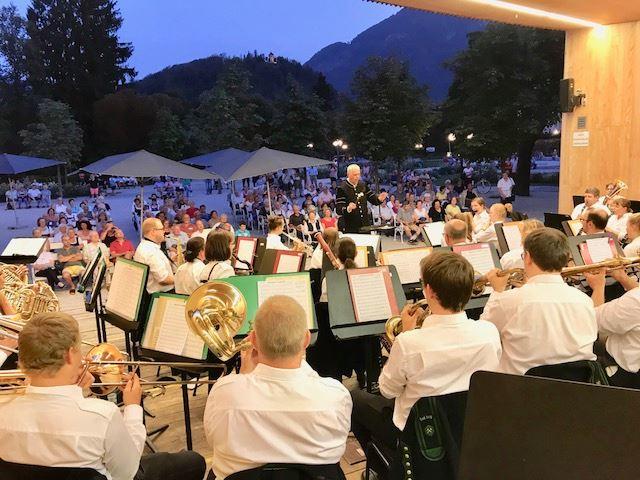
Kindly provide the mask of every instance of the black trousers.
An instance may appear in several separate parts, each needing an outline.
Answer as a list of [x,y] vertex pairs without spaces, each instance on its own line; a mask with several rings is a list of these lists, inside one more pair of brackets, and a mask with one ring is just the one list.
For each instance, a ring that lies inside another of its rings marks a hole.
[[181,451],[176,453],[169,453],[163,452],[142,456],[140,463],[140,468],[133,480],[203,480],[206,469],[206,463],[203,457],[195,451]]
[[48,268],[43,270],[38,271],[35,275],[39,277],[46,277],[49,286],[53,289],[58,282],[58,274],[56,268]]
[[374,438],[388,451],[395,451],[397,442],[400,432],[393,422],[394,400],[385,398],[380,395],[369,393],[363,390],[357,389],[351,392],[353,404],[352,415],[352,424],[351,429],[363,449],[366,449],[368,443]]

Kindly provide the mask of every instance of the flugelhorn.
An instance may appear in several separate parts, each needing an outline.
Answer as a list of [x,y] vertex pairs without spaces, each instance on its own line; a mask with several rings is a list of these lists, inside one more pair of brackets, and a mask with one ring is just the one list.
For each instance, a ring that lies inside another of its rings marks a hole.
[[[521,287],[525,282],[524,268],[511,268],[513,269],[499,270],[496,274],[501,277],[509,276],[507,285],[513,287]],[[490,283],[485,274],[476,279],[472,288],[472,293],[474,296],[481,295],[485,288]]]
[[220,281],[212,281],[201,286],[190,295],[187,301],[185,312],[187,323],[190,329],[202,339],[214,355],[222,361],[226,361],[232,358],[239,352],[245,349],[251,348],[251,344],[246,338],[236,344],[234,338],[240,330],[246,318],[247,306],[246,300],[238,288],[228,283]]
[[[402,325],[402,315],[394,315],[387,320],[385,324],[385,335],[388,340],[389,344],[392,344],[396,337],[403,332]],[[426,307],[424,313],[417,318],[416,324],[416,328],[420,328],[423,324],[425,320],[431,313],[426,298],[411,305],[408,311],[409,315],[414,315],[418,308]]]

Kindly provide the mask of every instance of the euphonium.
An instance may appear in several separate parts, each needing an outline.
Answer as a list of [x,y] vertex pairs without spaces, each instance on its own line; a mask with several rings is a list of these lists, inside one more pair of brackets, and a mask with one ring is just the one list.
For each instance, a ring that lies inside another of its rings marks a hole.
[[219,281],[212,281],[201,286],[190,295],[187,301],[185,312],[187,323],[192,332],[201,337],[215,356],[223,361],[227,361],[240,351],[252,347],[247,338],[237,343],[234,338],[238,333],[246,319],[247,303],[243,295],[238,288],[228,283]]
[[25,265],[0,264],[0,275],[4,276],[4,281],[5,287],[11,285],[19,285],[21,286],[27,284],[28,280],[28,271]]
[[[402,319],[401,315],[394,315],[387,320],[385,324],[385,334],[391,345],[395,339],[402,331]],[[415,314],[415,313],[418,308],[426,307],[424,313],[418,317],[416,324],[416,328],[420,328],[423,324],[425,320],[431,313],[426,298],[411,305],[408,313],[411,315]]]

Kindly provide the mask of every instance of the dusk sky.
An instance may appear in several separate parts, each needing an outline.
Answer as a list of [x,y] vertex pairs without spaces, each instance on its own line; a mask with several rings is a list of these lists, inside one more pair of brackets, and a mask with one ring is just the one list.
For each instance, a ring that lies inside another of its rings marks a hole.
[[[277,55],[292,58],[304,63],[317,51],[327,45],[339,41],[348,41],[367,28],[397,12],[398,8],[357,0],[117,0],[125,22],[119,34],[122,40],[132,42],[135,49],[130,62],[137,70],[139,78],[168,66],[215,54],[239,55],[256,50],[260,53],[273,52]],[[16,4],[24,15],[31,0],[0,0],[0,5]]]

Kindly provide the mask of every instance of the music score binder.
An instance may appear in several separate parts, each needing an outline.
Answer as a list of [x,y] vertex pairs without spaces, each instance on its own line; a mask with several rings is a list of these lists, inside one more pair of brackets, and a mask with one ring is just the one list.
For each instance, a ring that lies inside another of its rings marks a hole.
[[567,220],[562,222],[562,228],[565,234],[569,237],[574,236],[578,236],[583,228],[582,222],[579,218],[574,220]]
[[76,290],[81,294],[86,288],[88,283],[92,276],[94,271],[99,263],[102,259],[102,250],[98,249],[92,259],[86,267],[83,273],[78,281],[76,286]]
[[100,259],[94,266],[91,286],[85,297],[85,310],[91,313],[95,309],[98,296],[100,295],[107,268],[104,260]]
[[340,238],[345,237],[351,238],[355,242],[356,246],[361,246],[372,247],[374,251],[374,255],[377,255],[381,248],[381,236],[377,234],[361,234],[347,233],[341,235]]
[[584,258],[583,253],[585,247],[581,246],[586,244],[587,241],[593,239],[608,238],[612,241],[608,243],[612,249],[611,259],[616,255],[620,256],[624,256],[624,253],[619,243],[613,237],[611,233],[598,233],[600,234],[586,235],[582,235],[575,237],[568,237],[568,242],[572,257],[574,261],[575,265],[579,266],[589,264],[590,258]]
[[0,256],[0,262],[11,264],[31,264],[35,262],[42,252],[48,239],[46,238],[36,238],[27,237],[23,238],[12,238],[7,245]]
[[[280,273],[291,273],[300,272],[304,270],[306,255],[304,252],[300,252],[289,250],[284,250],[266,249],[257,271],[261,275],[266,275]],[[293,259],[293,264],[291,261]]]
[[[234,254],[238,259],[247,262],[253,269],[256,256],[256,252],[258,245],[258,237],[237,237],[234,250]],[[247,265],[239,261],[234,261],[234,269],[248,270]]]
[[[376,335],[384,333],[384,324],[388,318],[381,318],[375,321],[356,323],[356,316],[346,270],[333,270],[327,272],[326,277],[330,326],[335,336],[340,340]],[[396,268],[392,265],[375,268],[388,270],[398,311],[402,310],[406,302],[406,298]]]
[[398,273],[400,280],[403,285],[420,283],[420,262],[434,251],[434,247],[417,247],[411,248],[392,250],[380,253],[379,259],[382,265],[394,265]]
[[518,221],[516,222],[498,223],[494,224],[499,248],[502,255],[510,251],[522,247],[522,240],[520,228],[522,221]]
[[432,223],[427,223],[422,226],[423,237],[427,246],[442,246],[445,222],[430,222]]
[[[120,257],[115,264],[110,288],[105,306],[106,313],[112,315],[125,322],[117,322],[119,328],[133,329],[137,328],[140,319],[138,318],[143,296],[146,292],[147,277],[149,268],[147,265]],[[109,322],[115,324],[111,319]]]

